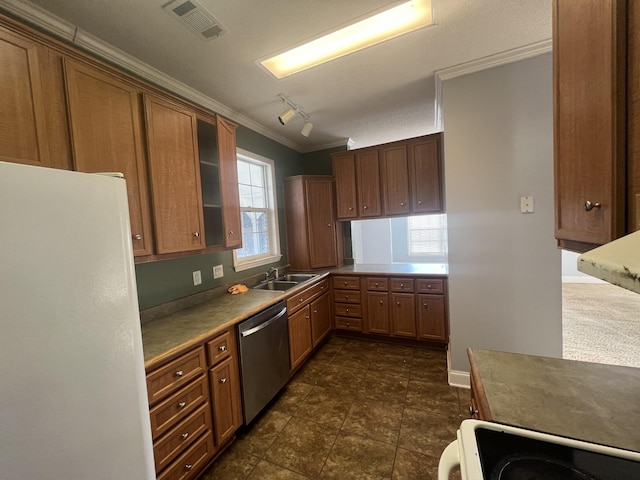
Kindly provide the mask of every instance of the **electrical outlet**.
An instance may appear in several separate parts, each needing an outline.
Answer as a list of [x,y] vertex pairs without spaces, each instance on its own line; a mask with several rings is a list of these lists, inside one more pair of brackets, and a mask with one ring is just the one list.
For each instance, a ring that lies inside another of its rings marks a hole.
[[194,286],[196,286],[202,284],[202,280],[201,271],[199,270],[193,272],[193,282]]
[[224,273],[223,272],[223,265],[218,265],[213,267],[213,275],[214,279],[217,279],[223,277]]

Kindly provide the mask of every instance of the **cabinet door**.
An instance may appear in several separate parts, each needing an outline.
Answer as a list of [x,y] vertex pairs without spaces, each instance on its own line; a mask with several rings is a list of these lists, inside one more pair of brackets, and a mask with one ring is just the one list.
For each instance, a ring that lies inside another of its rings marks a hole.
[[191,251],[204,248],[202,197],[196,138],[197,127],[195,114],[175,104],[151,96],[145,95],[144,99],[147,130],[147,140],[157,247],[157,254]]
[[413,141],[408,142],[408,155],[411,184],[411,207],[413,213],[431,213],[443,211],[443,176],[441,152],[441,134],[436,134]]
[[416,328],[415,309],[415,295],[411,293],[391,293],[391,304],[390,309],[391,315],[392,335],[404,337],[416,338],[417,334]]
[[366,292],[367,302],[366,325],[368,333],[389,334],[390,332],[389,309],[389,294],[386,292]]
[[309,262],[311,268],[336,266],[338,262],[337,242],[333,200],[333,179],[313,179],[309,178],[305,182],[305,198],[308,222]]
[[0,29],[0,160],[17,163],[44,166],[49,166],[49,151],[43,92],[40,73],[40,57],[45,54],[45,48],[35,43]]
[[214,432],[216,442],[216,446],[220,446],[229,440],[240,426],[242,421],[241,416],[241,405],[238,370],[235,357],[231,356],[217,365],[210,369],[209,373],[212,397],[213,418]]
[[330,295],[327,293],[310,303],[311,331],[313,348],[331,331],[331,326]]
[[356,179],[355,154],[347,152],[345,153],[335,154],[333,157],[333,172],[335,176],[336,186],[336,197],[337,217],[340,219],[353,219],[358,217]]
[[307,304],[305,307],[288,317],[289,342],[291,370],[295,369],[299,365],[300,365],[312,350],[312,343],[310,315],[310,308]]
[[220,173],[222,204],[224,231],[225,236],[224,241],[224,246],[229,249],[236,249],[242,247],[241,223],[240,214],[240,206],[238,186],[235,125],[225,120],[218,116],[217,118],[219,151],[220,155]]
[[382,212],[381,207],[380,184],[379,159],[379,154],[377,149],[363,151],[356,154],[356,170],[359,212],[361,217],[381,216]]
[[142,120],[139,103],[139,93],[134,87],[122,81],[83,64],[65,59],[64,66],[67,91],[67,98],[75,169],[82,172],[122,172],[126,180],[134,255],[141,256],[152,254],[150,215],[148,201],[146,169],[142,143],[141,124]]
[[440,295],[433,295],[419,294],[417,297],[417,312],[418,338],[432,340],[447,341],[447,328],[444,304],[444,296]]
[[556,238],[561,241],[571,241],[600,244],[613,240],[624,233],[625,120],[626,44],[626,2],[611,0],[555,0],[553,9],[554,117],[555,202],[556,212]]
[[396,215],[407,214],[410,212],[409,189],[409,175],[407,153],[407,148],[405,144],[393,144],[381,149],[381,164],[383,191],[384,213],[387,215]]

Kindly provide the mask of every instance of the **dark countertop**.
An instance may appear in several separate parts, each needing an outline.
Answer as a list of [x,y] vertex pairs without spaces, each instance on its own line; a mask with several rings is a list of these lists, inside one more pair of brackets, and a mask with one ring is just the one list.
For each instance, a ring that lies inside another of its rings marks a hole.
[[346,266],[322,272],[314,272],[320,275],[312,280],[301,284],[285,292],[250,289],[246,293],[235,295],[225,293],[167,315],[142,323],[142,335],[145,366],[148,370],[152,369],[181,352],[185,352],[193,346],[215,336],[219,332],[304,289],[330,274],[383,274],[429,276],[446,276],[446,266],[416,265],[397,264],[387,265],[368,265]]
[[519,354],[474,349],[469,353],[485,396],[480,402],[486,401],[490,416],[489,420],[629,450],[640,451],[640,369]]

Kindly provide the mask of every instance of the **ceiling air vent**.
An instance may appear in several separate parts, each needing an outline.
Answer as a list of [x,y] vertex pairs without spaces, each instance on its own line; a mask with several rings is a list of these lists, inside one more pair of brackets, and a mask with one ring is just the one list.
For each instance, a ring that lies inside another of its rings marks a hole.
[[227,31],[216,18],[203,8],[200,4],[193,0],[174,0],[162,7],[167,13],[187,26],[202,39],[208,41],[218,37],[227,32]]

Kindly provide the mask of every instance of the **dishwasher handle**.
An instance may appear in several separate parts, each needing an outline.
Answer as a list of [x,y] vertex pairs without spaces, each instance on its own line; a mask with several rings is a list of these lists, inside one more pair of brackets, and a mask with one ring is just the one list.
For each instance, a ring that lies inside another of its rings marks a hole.
[[286,306],[276,315],[265,322],[258,325],[250,329],[241,332],[241,337],[246,337],[256,333],[261,330],[267,327],[286,314],[287,311]]

